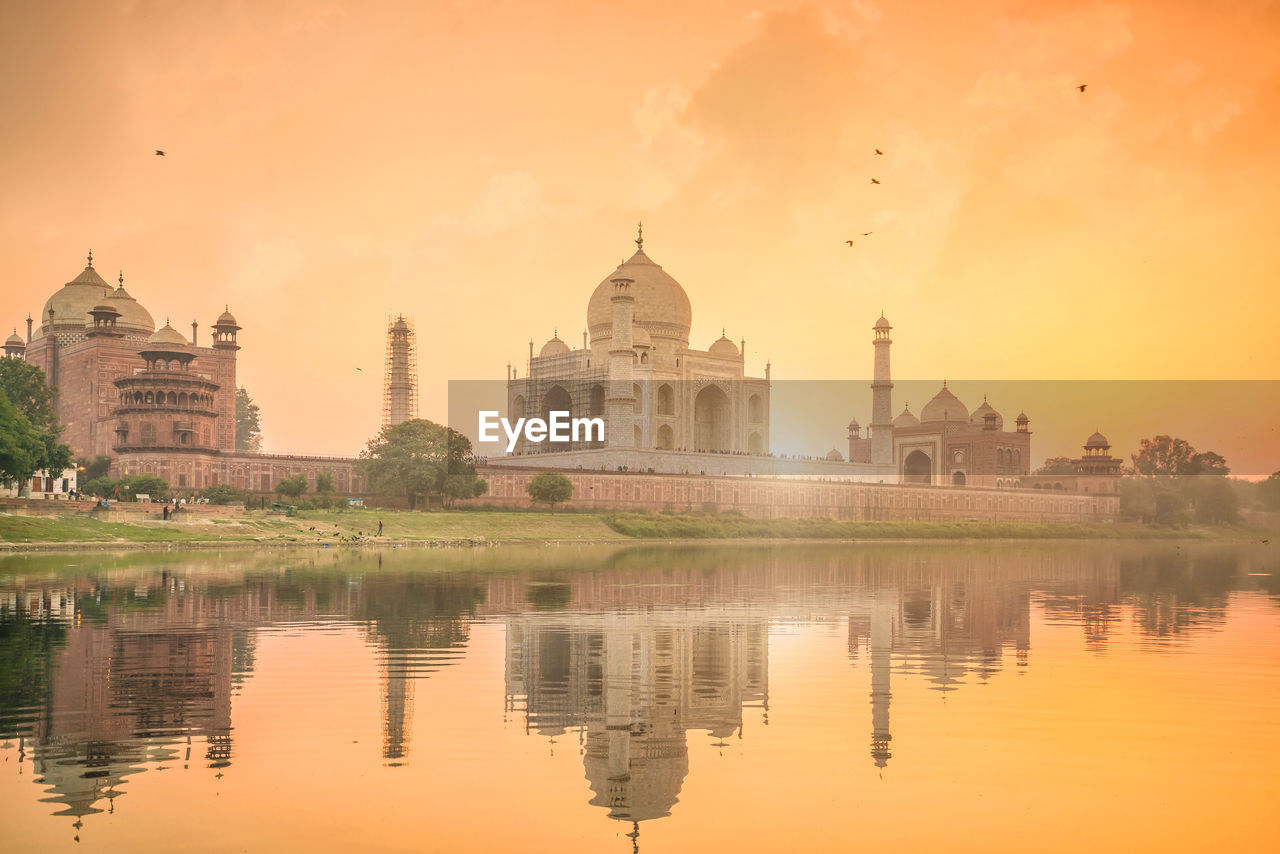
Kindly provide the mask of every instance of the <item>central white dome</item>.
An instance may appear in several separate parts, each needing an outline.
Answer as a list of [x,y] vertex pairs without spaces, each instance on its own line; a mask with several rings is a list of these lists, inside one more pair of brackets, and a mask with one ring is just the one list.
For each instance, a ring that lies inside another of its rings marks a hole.
[[587,312],[588,329],[593,343],[611,338],[613,279],[623,276],[632,280],[630,292],[634,298],[633,323],[648,332],[653,339],[665,339],[687,347],[692,314],[690,301],[682,286],[644,253],[642,247],[598,285],[590,299]]

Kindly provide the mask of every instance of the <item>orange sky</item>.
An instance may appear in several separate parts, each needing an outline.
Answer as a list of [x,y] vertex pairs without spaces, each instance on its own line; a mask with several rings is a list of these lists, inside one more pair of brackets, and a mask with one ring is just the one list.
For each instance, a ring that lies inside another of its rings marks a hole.
[[[895,324],[894,371],[900,377],[1276,379],[1280,185],[1273,144],[1280,121],[1280,11],[1273,3],[684,3],[7,3],[0,32],[0,95],[6,132],[0,147],[0,251],[8,264],[0,289],[0,324],[15,326],[80,269],[89,246],[108,279],[123,266],[129,290],[162,322],[209,324],[227,302],[242,323],[240,378],[263,407],[267,451],[354,453],[379,426],[385,317],[401,310],[418,321],[424,416],[444,420],[448,379],[503,377],[508,359],[522,366],[529,338],[580,341],[588,294],[632,248],[635,220],[646,221],[646,251],[686,286],[694,306],[693,346],[746,336],[750,372],[772,359],[775,379],[866,377],[870,367],[869,326],[883,307]],[[866,230],[875,233],[852,250],[842,241]]]

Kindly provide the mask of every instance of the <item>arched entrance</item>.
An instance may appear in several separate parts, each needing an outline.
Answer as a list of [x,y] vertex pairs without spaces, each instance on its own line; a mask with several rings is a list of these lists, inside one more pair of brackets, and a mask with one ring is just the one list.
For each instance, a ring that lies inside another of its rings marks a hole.
[[708,385],[699,392],[694,401],[695,449],[701,451],[730,451],[729,401],[725,392],[716,385]]
[[753,454],[762,454],[765,452],[764,443],[760,433],[756,432],[752,432],[748,438],[748,451]]
[[[571,412],[571,398],[568,392],[560,385],[554,385],[544,394],[541,417],[550,423],[550,413],[554,411]],[[539,450],[554,450],[558,451],[569,450],[571,443],[567,441],[561,442],[553,442],[549,440],[540,443]]]
[[921,450],[913,450],[903,461],[903,477],[905,482],[912,483],[923,483],[927,484],[932,482],[932,462],[929,456]]
[[663,450],[670,450],[674,449],[674,434],[672,428],[668,425],[664,424],[658,428],[656,447]]
[[952,479],[952,484],[956,486],[964,486],[966,483],[966,476],[964,472],[956,470],[958,471],[953,472]]

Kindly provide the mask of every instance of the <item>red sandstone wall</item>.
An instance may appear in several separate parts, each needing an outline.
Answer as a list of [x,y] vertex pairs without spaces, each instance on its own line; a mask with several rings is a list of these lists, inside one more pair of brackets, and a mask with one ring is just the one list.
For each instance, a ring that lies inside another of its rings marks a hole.
[[[565,472],[575,485],[574,498],[566,506],[651,511],[734,511],[758,518],[820,518],[862,520],[923,520],[1086,521],[1114,518],[1118,512],[1118,497],[1005,490],[793,480],[769,478],[743,478],[627,473]],[[489,484],[488,494],[475,502],[515,506],[530,506],[525,487],[538,470],[485,468],[480,474]]]

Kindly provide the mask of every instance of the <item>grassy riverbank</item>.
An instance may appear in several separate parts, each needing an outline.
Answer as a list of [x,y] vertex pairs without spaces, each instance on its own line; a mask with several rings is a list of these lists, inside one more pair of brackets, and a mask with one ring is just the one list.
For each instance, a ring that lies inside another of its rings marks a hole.
[[[1241,528],[1162,528],[1120,523],[958,522],[864,522],[815,519],[754,519],[731,514],[565,513],[485,511],[425,512],[359,510],[351,511],[308,511],[290,519],[273,512],[251,511],[231,517],[174,522],[150,518],[127,522],[102,522],[84,515],[44,516],[0,516],[0,542],[17,547],[87,547],[183,544],[233,545],[382,544],[572,541],[613,542],[634,540],[819,539],[875,540],[890,539],[1251,539],[1268,535]],[[384,524],[381,538],[376,536],[379,520]]]

